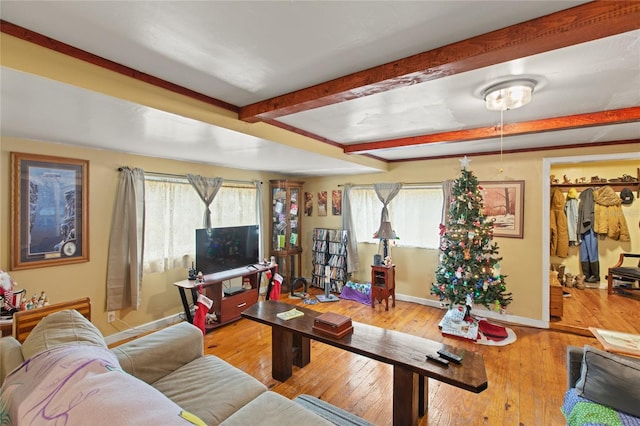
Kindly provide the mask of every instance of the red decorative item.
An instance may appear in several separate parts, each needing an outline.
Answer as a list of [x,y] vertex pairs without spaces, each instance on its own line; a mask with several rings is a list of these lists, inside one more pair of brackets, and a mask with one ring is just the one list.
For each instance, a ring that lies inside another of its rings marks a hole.
[[202,293],[202,285],[199,288],[199,295],[197,299],[196,311],[194,316],[193,323],[196,326],[205,334],[206,332],[205,324],[206,320],[206,316],[213,303],[213,301],[207,297]]

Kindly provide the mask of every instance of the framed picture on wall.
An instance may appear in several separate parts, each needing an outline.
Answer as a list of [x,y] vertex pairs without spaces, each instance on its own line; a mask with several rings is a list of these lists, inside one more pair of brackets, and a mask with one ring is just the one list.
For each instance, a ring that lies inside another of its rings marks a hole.
[[318,216],[326,216],[327,214],[327,191],[322,191],[318,192]]
[[524,180],[516,181],[493,181],[479,182],[484,202],[484,207],[483,214],[488,218],[494,220],[494,236],[516,238],[523,238],[524,202]]
[[332,214],[334,215],[338,215],[338,216],[342,214],[342,190],[332,190]]
[[313,192],[305,192],[304,195],[305,199],[304,208],[304,215],[307,216],[312,216],[313,211],[314,197]]
[[11,185],[13,196],[11,214],[11,248],[11,269],[16,270],[85,262],[89,260],[88,237],[88,184],[89,162],[84,160],[11,152]]

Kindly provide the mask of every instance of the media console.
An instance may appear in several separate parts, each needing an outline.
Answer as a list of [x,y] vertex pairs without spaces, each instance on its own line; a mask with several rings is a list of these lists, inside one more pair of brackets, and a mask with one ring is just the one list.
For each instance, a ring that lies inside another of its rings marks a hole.
[[[193,323],[192,308],[197,304],[197,298],[201,288],[204,295],[213,300],[213,304],[208,313],[216,313],[217,319],[216,323],[204,325],[207,331],[237,320],[241,318],[241,312],[254,304],[258,301],[259,291],[262,273],[270,269],[270,265],[255,264],[205,275],[201,284],[194,280],[185,280],[173,283],[179,291],[187,322]],[[244,291],[239,291],[236,285],[232,294],[225,294],[224,282],[238,277],[242,277]],[[187,291],[191,292],[191,303],[188,299]]]

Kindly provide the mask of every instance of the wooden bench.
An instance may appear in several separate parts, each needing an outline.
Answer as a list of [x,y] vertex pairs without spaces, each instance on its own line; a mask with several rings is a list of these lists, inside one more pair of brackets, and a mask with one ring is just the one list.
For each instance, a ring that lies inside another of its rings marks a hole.
[[[626,253],[621,253],[617,264],[608,268],[608,272],[607,276],[608,280],[608,294],[613,294],[613,282],[614,278],[619,278],[628,279],[634,281],[640,281],[640,254]],[[622,266],[624,262],[625,258],[634,258],[639,259],[637,266]]]
[[16,312],[13,316],[13,336],[22,344],[29,334],[40,321],[43,318],[50,314],[63,310],[76,310],[82,315],[90,321],[91,319],[91,308],[90,297],[70,301],[53,304],[39,308]]

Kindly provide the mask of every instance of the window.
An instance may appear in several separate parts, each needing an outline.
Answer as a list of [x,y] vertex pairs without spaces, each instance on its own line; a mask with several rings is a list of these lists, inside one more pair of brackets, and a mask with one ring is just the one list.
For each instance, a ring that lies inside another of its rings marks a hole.
[[[195,255],[195,229],[203,227],[204,204],[194,189],[185,178],[160,178],[148,176],[145,179],[145,225],[144,248],[144,273],[162,272],[169,269],[190,267]],[[212,227],[252,225],[258,223],[256,203],[257,189],[253,184],[245,184],[229,183],[222,186],[210,206]]]
[[[397,196],[391,201],[388,207],[391,224],[399,238],[397,245],[402,246],[438,249],[439,245],[439,225],[441,221],[443,197],[441,186],[408,186],[401,189]],[[351,207],[354,220],[356,237],[358,242],[378,243],[378,239],[373,239],[373,234],[379,228],[382,204],[377,197],[373,188],[356,188],[350,192]]]

